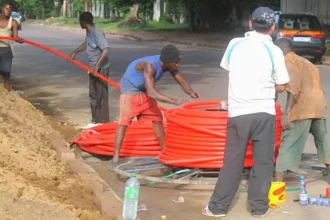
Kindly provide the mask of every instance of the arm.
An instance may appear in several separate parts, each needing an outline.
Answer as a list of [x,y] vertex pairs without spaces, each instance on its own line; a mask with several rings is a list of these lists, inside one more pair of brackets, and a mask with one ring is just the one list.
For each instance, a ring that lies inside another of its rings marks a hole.
[[187,83],[181,74],[177,69],[171,71],[170,72],[172,76],[177,82],[181,87],[182,90],[187,94],[193,98],[197,98],[200,96],[195,92],[194,92],[188,82]]
[[291,127],[290,120],[290,116],[291,110],[292,108],[299,98],[301,93],[302,75],[295,63],[287,62],[287,67],[289,74],[290,78],[290,82],[288,84],[286,89],[287,93],[287,99],[286,106],[281,119],[281,123],[284,129],[288,129]]
[[71,61],[75,59],[76,54],[85,50],[86,50],[86,44],[84,41],[82,44],[69,55],[69,61]]
[[287,84],[288,83],[290,79],[287,69],[284,56],[282,51],[278,48],[277,47],[275,53],[274,51],[275,72],[274,76],[275,82],[276,86],[275,84],[276,93],[281,93],[286,90]]
[[106,38],[104,32],[99,29],[96,29],[96,33],[95,31],[96,37],[96,42],[98,46],[102,51],[102,53],[97,62],[94,69],[94,73],[96,73],[99,69],[100,65],[104,60],[107,56],[108,58],[109,50],[109,46]]
[[296,102],[295,98],[294,97],[291,93],[288,92],[287,95],[287,100],[285,109],[281,118],[281,125],[282,125],[284,129],[290,129],[291,125],[290,120],[290,113],[292,108]]
[[102,63],[104,59],[108,56],[109,52],[109,48],[105,48],[102,52],[102,53],[97,62],[95,66],[94,72],[97,72],[99,69],[100,64]]
[[287,95],[287,99],[286,106],[284,112],[284,114],[289,114],[293,106],[296,102],[295,98],[294,97],[291,93],[288,92]]
[[19,38],[17,42],[22,43],[23,43],[21,38],[18,37],[18,24],[16,20],[12,19],[12,29],[13,37],[15,38]]
[[221,61],[220,66],[221,67],[226,70],[229,71],[229,61],[228,59],[229,51],[232,50],[233,46],[236,44],[238,44],[236,43],[242,40],[238,38],[234,38],[236,39],[232,39],[229,43],[223,56]]
[[145,87],[147,91],[148,96],[160,102],[168,103],[177,105],[177,100],[172,98],[170,98],[162,94],[158,91],[156,90],[155,85],[154,77],[156,72],[154,68],[150,63],[146,62],[144,68],[144,77]]
[[86,44],[84,41],[82,44],[71,53],[72,54],[76,55],[76,54],[81,52],[85,50],[86,50]]

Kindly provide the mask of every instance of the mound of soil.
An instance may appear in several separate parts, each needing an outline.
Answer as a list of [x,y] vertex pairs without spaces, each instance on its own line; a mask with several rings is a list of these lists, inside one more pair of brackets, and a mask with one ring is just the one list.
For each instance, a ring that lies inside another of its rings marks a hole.
[[1,199],[0,206],[0,219],[11,219],[15,220],[26,219],[41,220],[46,220],[58,219],[65,220],[70,219],[93,220],[104,220],[109,218],[102,216],[97,206],[92,190],[85,186],[78,175],[70,173],[66,166],[59,162],[55,152],[51,147],[49,136],[56,131],[49,124],[48,119],[31,104],[21,98],[14,92],[9,93],[0,85],[0,195]]

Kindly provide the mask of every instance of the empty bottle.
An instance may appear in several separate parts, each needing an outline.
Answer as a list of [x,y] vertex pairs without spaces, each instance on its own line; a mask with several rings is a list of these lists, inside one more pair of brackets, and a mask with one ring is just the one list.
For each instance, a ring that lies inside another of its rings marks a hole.
[[137,174],[133,173],[126,183],[125,188],[124,202],[123,206],[123,210],[122,214],[124,219],[127,220],[135,220],[137,216],[138,202],[140,186],[139,182],[136,177],[136,175]]
[[307,192],[306,187],[305,177],[304,176],[300,176],[300,187],[299,202],[301,206],[305,206],[308,205],[308,196]]

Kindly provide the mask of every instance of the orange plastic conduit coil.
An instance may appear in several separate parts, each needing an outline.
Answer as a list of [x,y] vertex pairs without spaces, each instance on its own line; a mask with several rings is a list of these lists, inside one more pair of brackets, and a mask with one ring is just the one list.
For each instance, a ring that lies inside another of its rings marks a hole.
[[[227,111],[214,111],[220,107],[220,101],[215,100],[213,101],[203,101],[185,104],[182,108],[175,109],[167,111],[165,115],[167,121],[166,142],[166,149],[160,154],[159,159],[161,163],[172,166],[195,168],[221,168],[223,164],[226,140],[228,113]],[[276,131],[275,156],[277,156],[281,138],[282,128],[280,121],[282,113],[279,104],[276,104]],[[247,167],[252,167],[253,163],[252,156],[252,144],[250,140],[247,148],[244,166]]]
[[[123,143],[122,148],[120,152],[120,156],[135,157],[151,157],[158,156],[161,150],[157,139],[154,134],[153,129],[151,124],[144,124],[133,122],[128,128]],[[102,155],[113,156],[114,150],[114,142],[117,125],[117,123],[108,123],[82,131],[80,135],[69,143],[73,144],[77,144],[79,148],[85,151],[90,153]]]
[[[208,109],[217,109],[221,101],[203,101],[186,104],[181,108],[168,110],[160,105],[160,109],[165,112],[167,132],[166,141],[167,148],[160,154],[159,161],[167,165],[185,167],[212,168],[221,168],[223,163],[223,157],[225,145],[226,125],[228,118],[227,112],[215,111],[205,111]],[[139,124],[135,122],[128,128],[120,155],[133,157],[152,156],[159,155],[160,149],[157,139],[154,134],[151,124]],[[113,155],[114,137],[117,123],[108,123],[82,132],[80,136],[71,141],[71,144],[76,144],[83,150],[92,153],[103,155]],[[282,128],[279,122],[282,113],[278,104],[276,106],[277,113],[276,120],[276,133],[275,156],[277,156]],[[66,60],[70,60],[68,56],[55,50],[40,44],[24,39],[23,42],[39,48],[54,54]],[[251,147],[250,142],[246,154],[245,167],[251,167],[253,163]],[[98,73],[97,77],[118,89],[120,88],[119,84],[114,82]],[[74,59],[72,63],[89,72],[93,70]],[[16,41],[19,39],[0,35],[0,39]]]

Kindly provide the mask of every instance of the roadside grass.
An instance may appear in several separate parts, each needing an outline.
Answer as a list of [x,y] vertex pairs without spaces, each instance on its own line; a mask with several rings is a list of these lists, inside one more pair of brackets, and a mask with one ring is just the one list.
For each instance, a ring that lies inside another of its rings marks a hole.
[[[144,24],[132,27],[118,27],[119,24],[126,20],[115,20],[107,19],[95,18],[94,21],[95,25],[105,30],[129,31],[145,31],[149,32],[156,31],[176,31],[185,30],[189,27],[188,26],[187,24],[177,24],[169,23],[162,21],[159,22],[155,21],[148,21]],[[66,18],[60,17],[62,18],[50,18],[45,20],[43,24],[50,25],[64,26],[73,27],[79,27],[79,23],[78,18]]]

